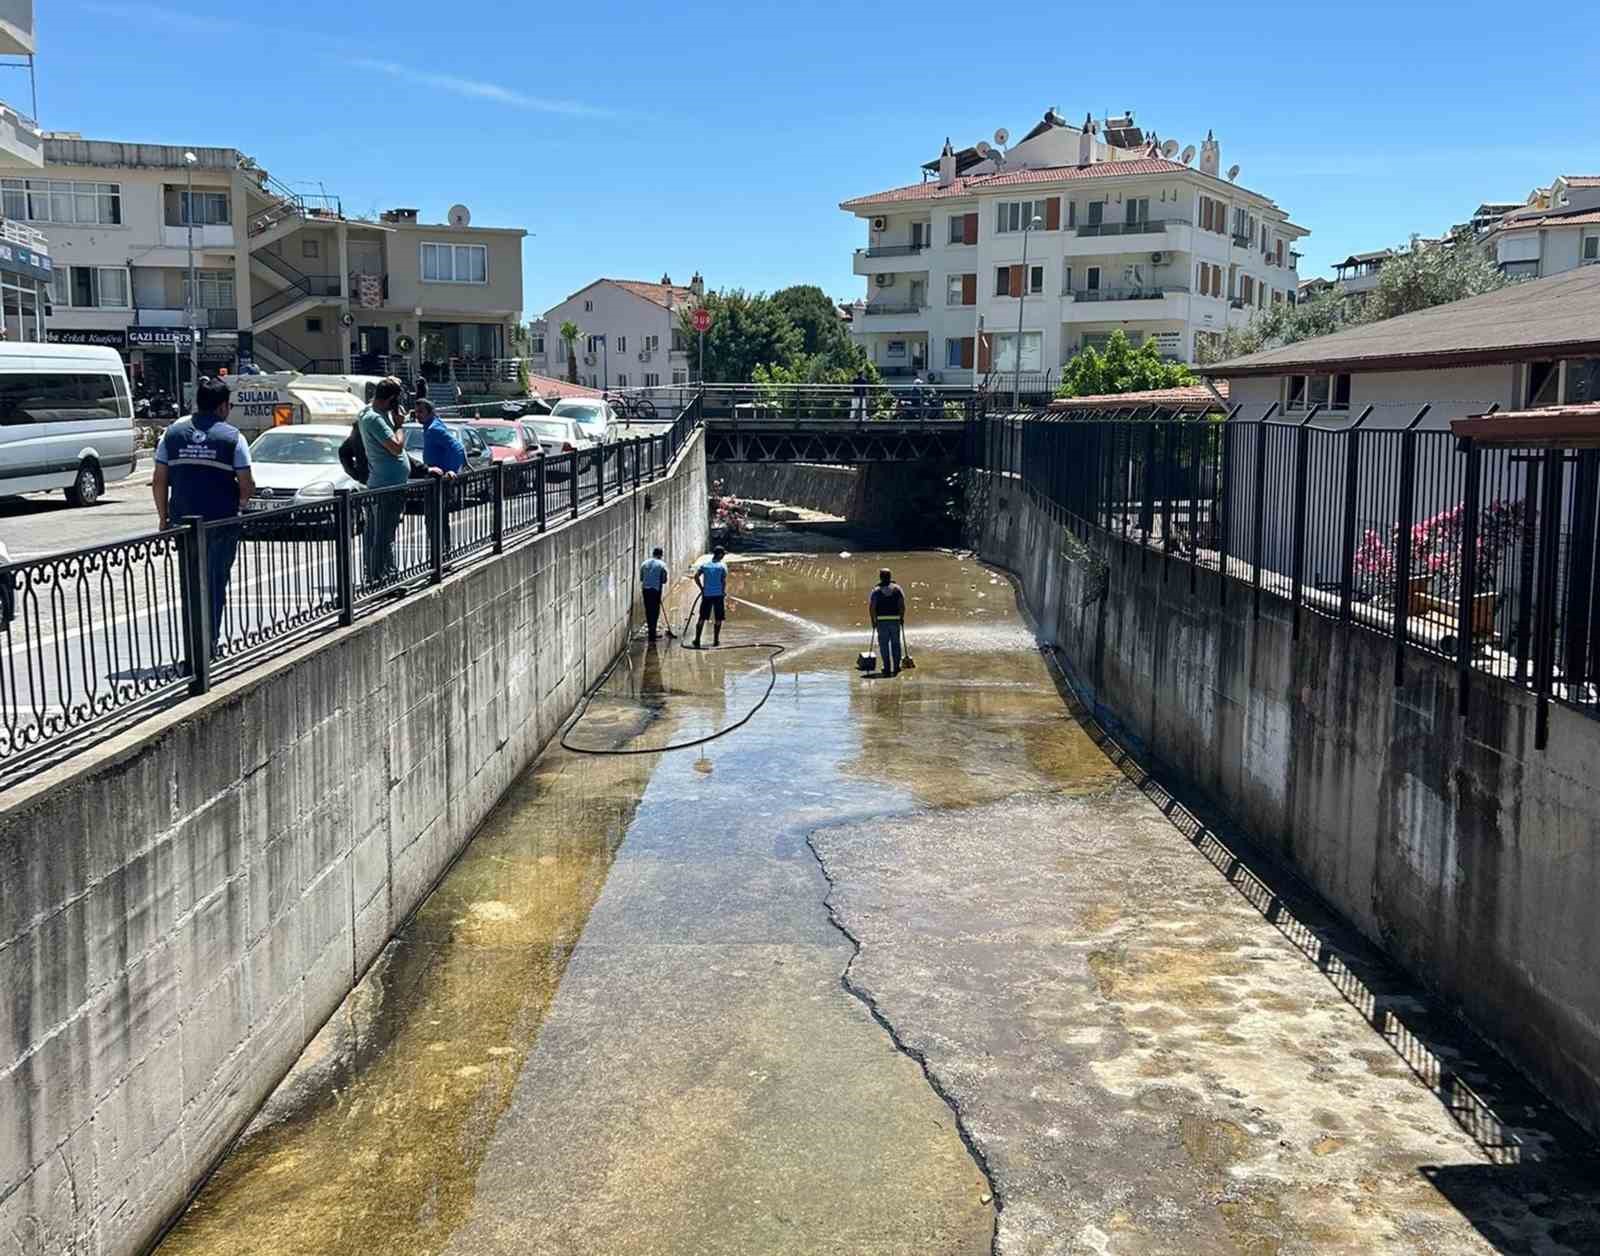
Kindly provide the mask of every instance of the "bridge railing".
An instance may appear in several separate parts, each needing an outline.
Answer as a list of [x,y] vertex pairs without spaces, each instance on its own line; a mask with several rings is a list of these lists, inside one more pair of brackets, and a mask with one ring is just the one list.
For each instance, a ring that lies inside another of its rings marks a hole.
[[[710,383],[703,386],[703,416],[709,420],[748,420],[781,419],[799,422],[833,423],[884,420],[962,420],[971,417],[979,394],[969,387],[886,381],[868,384],[732,384]],[[681,405],[680,398],[694,388],[684,385],[618,391],[650,398],[658,408]]]
[[664,477],[702,420],[698,394],[690,394],[667,430],[625,439],[597,449],[493,466],[448,480],[427,476],[395,488],[351,491],[211,522],[190,518],[165,531],[0,567],[0,787],[42,765],[102,740],[163,705],[207,691],[218,676],[238,674],[309,636],[346,626],[393,594],[438,583],[446,573],[596,509],[629,489]]

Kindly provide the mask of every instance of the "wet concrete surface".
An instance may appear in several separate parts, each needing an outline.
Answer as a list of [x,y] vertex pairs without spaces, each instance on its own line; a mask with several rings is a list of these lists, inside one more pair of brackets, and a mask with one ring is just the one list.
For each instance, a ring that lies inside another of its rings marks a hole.
[[[550,750],[521,782],[316,1041],[162,1248],[165,1253],[906,1253],[1057,1252],[1568,1251],[1584,1220],[1563,1203],[1526,1248],[1489,1245],[1458,1204],[1494,1166],[1305,959],[1233,892],[1070,716],[1003,580],[969,559],[935,554],[754,555],[737,565],[726,642],[783,645],[770,698],[743,729],[694,750],[622,758]],[[704,737],[750,713],[768,689],[770,648],[697,652],[636,643],[569,736],[577,747],[640,749]],[[867,640],[865,594],[884,561],[907,588],[914,669],[888,681],[859,678],[852,662]],[[1491,1177],[1524,1220],[1533,1194]]]

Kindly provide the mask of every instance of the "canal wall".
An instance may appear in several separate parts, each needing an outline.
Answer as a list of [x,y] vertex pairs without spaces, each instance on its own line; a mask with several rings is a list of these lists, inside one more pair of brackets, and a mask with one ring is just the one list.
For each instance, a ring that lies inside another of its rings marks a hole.
[[1042,641],[1057,647],[1074,689],[1103,722],[1238,823],[1258,844],[1282,857],[1353,924],[1439,994],[1591,1131],[1600,1132],[1600,918],[1593,904],[1600,868],[1600,723],[1559,705],[1551,706],[1548,749],[1535,750],[1535,704],[1530,694],[1480,675],[1472,677],[1468,716],[1460,717],[1457,669],[1444,659],[1407,651],[1403,686],[1394,686],[1394,641],[1305,612],[1295,638],[1290,604],[1263,592],[1257,619],[1248,588],[1133,544],[1101,536],[1072,542],[1043,506],[1014,485],[992,484],[975,511],[981,556],[1013,571]]
[[861,478],[855,467],[816,464],[771,462],[767,463],[713,463],[707,470],[712,484],[722,481],[726,493],[745,499],[778,502],[851,519],[859,515]]
[[667,478],[299,648],[7,792],[0,800],[0,1251],[121,1256],[143,1251],[173,1217],[406,917],[418,906],[510,784],[534,760],[629,635],[638,557],[660,543],[677,571],[703,553],[707,529],[704,442],[696,436]]

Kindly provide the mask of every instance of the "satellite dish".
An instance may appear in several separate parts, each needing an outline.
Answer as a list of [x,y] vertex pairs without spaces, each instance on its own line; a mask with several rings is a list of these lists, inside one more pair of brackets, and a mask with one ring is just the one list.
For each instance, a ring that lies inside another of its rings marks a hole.
[[994,143],[998,146],[1004,147],[1009,142],[1009,133],[1007,129],[1002,127],[996,130],[994,134]]
[[1183,151],[1180,160],[1182,164],[1187,165],[1193,160],[1196,150],[1194,145],[1188,145]]
[[1178,150],[1179,146],[1176,140],[1169,139],[1162,144],[1161,151],[1164,156],[1170,159]]
[[975,150],[979,156],[987,158],[991,154],[992,150],[988,142],[980,141],[975,146]]
[[469,226],[471,221],[471,215],[469,210],[465,205],[457,204],[452,206],[448,212],[448,221],[450,226],[463,228]]
[[1236,180],[1237,177],[1240,171],[1240,166],[1236,164],[1228,169],[1227,176],[1230,181]]

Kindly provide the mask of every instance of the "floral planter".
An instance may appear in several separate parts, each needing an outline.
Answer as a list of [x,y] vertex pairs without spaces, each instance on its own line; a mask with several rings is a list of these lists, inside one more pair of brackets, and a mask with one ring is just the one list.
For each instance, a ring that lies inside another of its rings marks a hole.
[[[1475,640],[1493,636],[1498,596],[1494,591],[1475,594],[1471,601],[1470,620],[1471,635]],[[1454,623],[1459,615],[1459,605],[1455,600],[1424,595],[1421,599],[1426,605],[1422,613]],[[1413,605],[1412,614],[1419,613]]]

